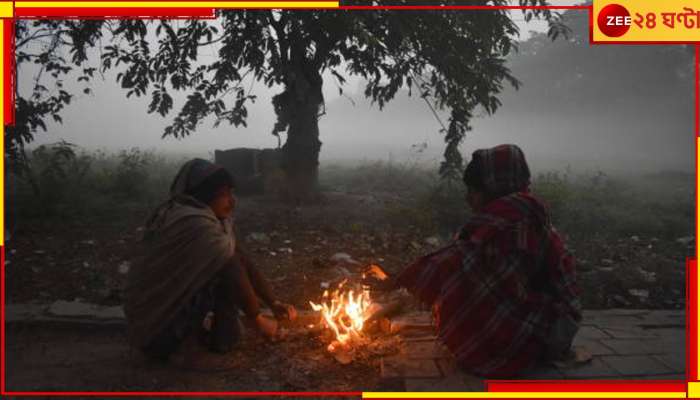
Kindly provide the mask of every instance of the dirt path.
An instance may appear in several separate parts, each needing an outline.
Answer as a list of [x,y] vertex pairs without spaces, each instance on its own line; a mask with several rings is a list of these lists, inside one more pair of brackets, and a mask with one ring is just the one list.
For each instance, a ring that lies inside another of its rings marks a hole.
[[291,338],[283,343],[271,344],[249,335],[231,356],[240,362],[240,368],[231,372],[211,373],[185,372],[169,365],[145,360],[135,352],[131,352],[126,342],[123,328],[111,328],[42,323],[38,324],[17,323],[8,325],[7,338],[7,391],[14,391],[354,391],[375,389],[378,381],[378,366],[374,361],[369,363],[358,362],[341,367],[325,350],[325,345],[316,339],[306,336]]

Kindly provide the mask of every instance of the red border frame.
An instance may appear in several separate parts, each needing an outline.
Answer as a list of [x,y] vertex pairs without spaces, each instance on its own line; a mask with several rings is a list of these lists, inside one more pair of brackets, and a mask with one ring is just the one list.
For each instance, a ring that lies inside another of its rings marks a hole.
[[[697,343],[698,327],[697,314],[698,310],[697,261],[689,258],[686,263],[686,381],[615,381],[589,380],[567,381],[486,381],[487,390],[495,392],[546,392],[550,391],[591,392],[675,392],[687,391],[687,382],[697,379],[698,352]],[[174,8],[164,9],[143,7],[130,9],[110,8],[16,8],[14,17],[4,19],[5,36],[3,37],[5,62],[3,66],[5,91],[3,111],[6,125],[14,125],[15,117],[14,112],[16,73],[14,57],[14,18],[33,19],[43,18],[84,19],[97,18],[101,19],[114,18],[214,18],[214,8]],[[3,324],[0,328],[0,363],[0,395],[29,396],[109,396],[120,397],[143,396],[296,396],[300,397],[323,396],[361,396],[362,392],[83,392],[6,392],[6,364],[5,349],[6,341],[5,318],[5,246],[0,249],[0,320]],[[671,45],[676,44],[695,44],[695,139],[700,135],[700,42],[593,42],[593,6],[448,6],[442,7],[426,6],[339,6],[340,10],[478,10],[495,9],[518,10],[589,10],[589,44],[647,44]],[[698,171],[698,157],[696,144],[695,157],[697,175]],[[698,195],[696,182],[696,205]],[[696,210],[695,224],[698,219]]]

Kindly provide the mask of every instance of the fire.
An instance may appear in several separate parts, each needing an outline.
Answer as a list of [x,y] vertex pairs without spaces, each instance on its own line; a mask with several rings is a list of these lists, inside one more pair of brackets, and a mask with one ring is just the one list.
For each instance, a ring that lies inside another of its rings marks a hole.
[[330,294],[328,290],[324,291],[321,304],[317,304],[313,302],[309,302],[314,311],[320,311],[324,325],[330,329],[335,336],[335,341],[328,346],[328,351],[332,351],[336,348],[336,343],[342,346],[346,346],[363,337],[362,331],[365,321],[369,316],[369,312],[371,301],[369,294],[369,290],[362,288],[356,291],[351,289],[343,288],[347,282],[346,279],[337,286],[339,287]]

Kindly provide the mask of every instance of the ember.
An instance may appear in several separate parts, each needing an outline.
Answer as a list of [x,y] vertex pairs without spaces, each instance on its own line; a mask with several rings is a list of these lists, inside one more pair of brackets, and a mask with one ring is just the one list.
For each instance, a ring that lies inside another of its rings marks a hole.
[[355,290],[346,288],[347,280],[345,280],[338,285],[338,288],[329,294],[328,290],[324,291],[321,304],[309,302],[313,310],[321,312],[322,319],[322,323],[333,332],[335,339],[328,347],[328,350],[332,352],[339,346],[344,347],[351,347],[356,342],[362,342],[364,337],[362,331],[365,322],[370,315],[370,309],[371,301],[368,289],[359,286]]

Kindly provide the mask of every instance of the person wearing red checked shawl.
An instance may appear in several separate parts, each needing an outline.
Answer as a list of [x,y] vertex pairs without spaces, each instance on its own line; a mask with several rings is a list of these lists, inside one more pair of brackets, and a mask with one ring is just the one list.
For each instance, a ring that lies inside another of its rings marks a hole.
[[542,360],[564,359],[570,355],[571,344],[581,318],[579,292],[573,258],[566,249],[562,239],[551,223],[547,208],[540,200],[529,192],[530,172],[522,150],[514,145],[501,145],[493,148],[476,150],[464,173],[464,181],[468,190],[467,201],[474,213],[449,245],[416,261],[404,269],[399,275],[384,282],[385,288],[404,287],[423,302],[432,305],[437,325],[438,336],[455,355],[461,367],[468,372],[485,377],[513,377]]

